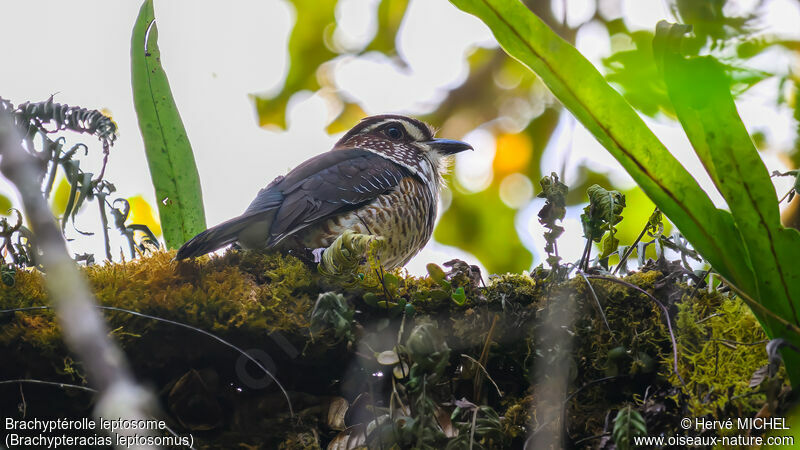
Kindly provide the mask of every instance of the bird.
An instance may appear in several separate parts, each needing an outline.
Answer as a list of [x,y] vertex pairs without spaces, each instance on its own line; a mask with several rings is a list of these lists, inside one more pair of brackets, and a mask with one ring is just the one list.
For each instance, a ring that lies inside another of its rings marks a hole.
[[434,137],[434,129],[420,120],[400,115],[386,114],[366,117],[343,135],[330,150],[308,159],[283,176],[278,176],[257,194],[244,213],[200,233],[181,246],[175,258],[181,260],[209,253],[233,243],[247,249],[273,249],[299,252],[325,249],[346,232],[378,237],[384,240],[377,258],[386,270],[403,266],[424,247],[431,237],[437,213],[439,194],[443,186],[443,179],[454,154],[473,149],[467,142]]

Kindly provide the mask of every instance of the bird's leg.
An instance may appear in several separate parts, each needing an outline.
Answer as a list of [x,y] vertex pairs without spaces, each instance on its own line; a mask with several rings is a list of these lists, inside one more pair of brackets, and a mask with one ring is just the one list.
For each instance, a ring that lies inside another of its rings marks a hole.
[[383,243],[383,239],[379,237],[347,231],[341,235],[327,248],[321,252],[321,260],[318,266],[320,272],[331,277],[340,278],[354,275],[356,271],[363,261],[365,255],[372,256],[375,252]]
[[381,284],[384,295],[386,299],[386,308],[388,312],[389,306],[389,302],[392,298],[386,286],[383,266],[380,263],[378,258],[378,264],[379,262],[378,268],[375,269],[375,272]]

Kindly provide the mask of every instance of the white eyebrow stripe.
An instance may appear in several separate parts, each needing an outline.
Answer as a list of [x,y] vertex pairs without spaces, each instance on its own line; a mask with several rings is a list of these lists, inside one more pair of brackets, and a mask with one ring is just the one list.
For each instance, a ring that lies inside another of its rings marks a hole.
[[402,121],[401,123],[405,129],[407,134],[411,136],[413,140],[418,142],[423,141],[425,137],[421,130],[415,125],[405,121]]
[[364,128],[360,133],[366,133],[376,129],[386,124],[395,121],[391,119],[386,119],[388,120],[383,120],[374,124]]
[[366,127],[359,132],[359,134],[365,134],[375,130],[385,125],[393,123],[396,124],[400,124],[404,129],[407,135],[411,137],[413,141],[421,142],[426,140],[426,133],[413,123],[402,119],[390,118],[392,119],[385,119]]

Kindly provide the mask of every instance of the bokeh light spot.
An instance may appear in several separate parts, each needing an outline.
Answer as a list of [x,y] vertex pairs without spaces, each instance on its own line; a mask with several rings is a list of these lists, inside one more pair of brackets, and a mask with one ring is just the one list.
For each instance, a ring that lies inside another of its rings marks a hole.
[[514,173],[505,177],[501,182],[499,188],[499,194],[502,201],[508,206],[512,208],[519,208],[529,203],[533,196],[534,189],[531,180],[525,175],[518,173]]

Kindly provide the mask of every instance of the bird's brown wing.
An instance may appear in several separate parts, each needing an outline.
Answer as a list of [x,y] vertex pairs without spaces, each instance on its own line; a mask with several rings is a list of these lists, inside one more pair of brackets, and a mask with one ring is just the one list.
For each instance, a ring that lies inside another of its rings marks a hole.
[[407,169],[387,159],[368,151],[357,149],[331,151],[310,159],[293,170],[286,176],[262,190],[246,211],[244,215],[257,214],[262,211],[278,209],[270,227],[270,236],[266,246],[272,246],[284,238],[324,218],[352,210],[395,188],[403,178],[413,176]]
[[270,228],[266,246],[272,246],[285,237],[304,228],[320,219],[355,209],[378,196],[395,188],[404,177],[412,176],[406,169],[374,153],[358,149],[345,149],[327,152],[307,160],[283,177],[278,177],[259,193],[243,214],[202,232],[184,244],[177,253],[178,260],[200,255],[210,252],[236,241],[242,232],[255,225],[262,223]]

